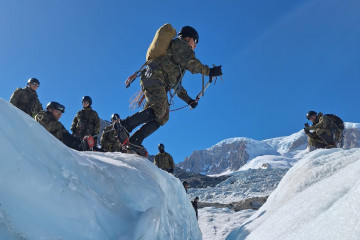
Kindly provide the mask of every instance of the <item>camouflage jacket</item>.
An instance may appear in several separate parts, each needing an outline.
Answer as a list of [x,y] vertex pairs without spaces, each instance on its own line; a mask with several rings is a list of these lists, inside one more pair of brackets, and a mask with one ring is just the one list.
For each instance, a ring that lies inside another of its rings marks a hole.
[[98,115],[96,111],[95,111],[91,109],[93,108],[89,107],[88,108],[84,108],[78,112],[74,118],[71,126],[71,130],[73,133],[75,137],[82,138],[87,135],[89,135],[94,136],[98,134],[100,130],[100,120]]
[[154,164],[160,168],[164,170],[173,169],[175,168],[175,165],[172,157],[169,153],[165,152],[163,153],[159,153],[155,156],[154,160]]
[[118,138],[116,130],[114,128],[114,124],[110,124],[109,126],[105,127],[100,140],[101,148],[106,152],[121,152],[122,148],[122,146]]
[[46,110],[42,110],[44,111],[40,111],[35,117],[35,120],[40,123],[43,127],[58,139],[62,142],[62,138],[63,134],[68,133],[68,132],[62,124],[54,117],[52,113],[51,113]]
[[317,117],[314,123],[310,128],[309,126],[309,130],[326,129],[333,130],[331,129],[339,130],[341,131],[333,120],[329,117],[320,112]]
[[15,106],[23,111],[32,117],[33,117],[43,109],[42,105],[39,100],[36,91],[32,90],[29,86],[24,87],[26,88],[17,88],[12,95],[10,99],[10,103],[11,103]]
[[182,88],[181,85],[182,78],[186,70],[187,70],[194,74],[196,73],[200,73],[208,76],[210,71],[208,66],[202,64],[195,56],[195,52],[191,48],[185,40],[177,38],[172,40],[169,47],[167,51],[167,55],[151,60],[147,63],[147,67],[143,71],[141,75],[141,85],[143,89],[149,86],[158,85],[164,85],[167,90],[174,89],[176,93]]

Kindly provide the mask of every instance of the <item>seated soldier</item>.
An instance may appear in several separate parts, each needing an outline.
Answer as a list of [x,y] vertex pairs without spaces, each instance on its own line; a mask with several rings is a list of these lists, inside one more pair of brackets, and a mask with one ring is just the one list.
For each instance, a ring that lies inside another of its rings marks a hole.
[[38,97],[37,92],[36,92],[40,84],[39,80],[35,78],[30,78],[27,82],[27,86],[24,88],[17,88],[12,95],[10,99],[10,103],[11,103],[15,106],[23,111],[32,117],[33,117],[43,109],[42,105],[39,100]]
[[342,134],[342,130],[335,121],[334,117],[335,115],[319,113],[319,114],[313,111],[309,111],[307,114],[307,119],[313,123],[310,127],[306,122],[304,130],[308,137],[308,141],[309,145],[318,148],[333,148],[337,147],[337,143],[341,140]]
[[35,116],[35,120],[40,123],[43,127],[53,135],[67,146],[76,150],[82,151],[89,150],[93,147],[93,144],[89,146],[88,142],[85,138],[83,141],[71,135],[65,128],[62,123],[58,121],[61,117],[65,110],[64,106],[56,102],[51,102],[47,103],[46,110],[41,111]]
[[158,167],[170,173],[173,173],[175,166],[172,156],[164,150],[164,144],[160,143],[158,146],[159,152],[155,157],[154,160],[154,164]]
[[118,137],[117,132],[115,128],[115,124],[116,122],[120,122],[120,118],[119,114],[115,113],[111,116],[111,122],[112,122],[109,126],[105,127],[100,140],[101,147],[103,151],[108,152],[122,152],[123,148],[123,146],[120,141]]

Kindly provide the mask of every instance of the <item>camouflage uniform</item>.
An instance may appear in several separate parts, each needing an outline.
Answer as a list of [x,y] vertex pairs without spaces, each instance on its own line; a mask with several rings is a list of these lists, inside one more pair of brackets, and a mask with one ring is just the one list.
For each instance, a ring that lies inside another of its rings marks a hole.
[[202,64],[195,56],[194,52],[185,40],[177,38],[172,40],[167,51],[167,55],[148,61],[146,69],[143,70],[141,76],[141,84],[146,100],[145,108],[152,108],[155,114],[156,120],[162,127],[169,119],[169,107],[167,95],[167,92],[173,89],[178,96],[178,97],[188,103],[191,99],[188,95],[185,89],[181,86],[181,82],[186,70],[188,70],[192,73],[200,73],[208,76],[210,71],[208,66]]
[[154,164],[160,168],[166,171],[168,171],[170,169],[174,169],[175,167],[175,165],[172,157],[169,153],[165,152],[161,153],[159,153],[155,156],[154,160]]
[[36,91],[32,90],[31,87],[27,86],[24,88],[17,88],[12,95],[10,99],[10,103],[11,103],[15,106],[23,111],[32,117],[33,117],[43,109],[42,105],[39,100]]
[[[309,145],[317,147],[326,146],[330,144],[335,144],[340,140],[342,135],[342,131],[331,118],[325,115],[322,114],[324,113],[319,113],[312,126],[307,129],[311,130],[315,130],[314,131],[307,134],[309,138],[308,139]],[[328,139],[332,141],[330,143],[325,140],[324,137]]]
[[71,126],[71,131],[73,132],[74,136],[81,139],[85,136],[89,135],[94,136],[98,134],[100,130],[100,120],[98,115],[96,111],[92,110],[91,106],[86,108],[84,108],[77,113],[73,120],[73,122]]
[[58,139],[61,140],[64,133],[68,133],[68,132],[65,128],[62,123],[61,123],[54,117],[52,113],[46,110],[43,110],[35,116],[35,120],[40,123],[43,127]]
[[113,123],[106,127],[105,128],[102,134],[100,142],[101,146],[102,149],[106,152],[121,152],[122,150],[122,145],[119,140],[117,134],[117,133],[114,127],[114,125]]

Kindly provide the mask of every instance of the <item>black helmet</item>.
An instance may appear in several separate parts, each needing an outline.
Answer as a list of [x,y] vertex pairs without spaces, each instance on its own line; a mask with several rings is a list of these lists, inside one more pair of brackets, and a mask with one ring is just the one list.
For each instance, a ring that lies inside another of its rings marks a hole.
[[49,102],[46,106],[46,109],[51,108],[59,111],[63,113],[65,112],[65,107],[57,102],[54,102],[53,101]]
[[314,111],[309,111],[306,116],[306,117],[308,120],[313,116],[318,114]]
[[161,143],[158,145],[158,149],[162,148],[163,149],[164,149],[164,145],[165,144]]
[[38,79],[34,78],[31,78],[27,81],[28,85],[32,84],[33,85],[37,85],[39,88],[40,84],[40,83]]
[[183,186],[189,185],[187,181],[183,181]]
[[199,41],[199,36],[197,31],[192,27],[188,26],[184,26],[180,31],[178,35],[179,37],[183,38],[190,37],[194,39],[195,43],[198,43]]
[[119,114],[115,113],[113,115],[112,113],[111,119],[112,121],[115,120],[121,119],[120,118]]
[[92,100],[90,96],[85,96],[82,98],[82,102],[84,102],[84,101],[89,103],[89,106],[93,105],[92,104]]

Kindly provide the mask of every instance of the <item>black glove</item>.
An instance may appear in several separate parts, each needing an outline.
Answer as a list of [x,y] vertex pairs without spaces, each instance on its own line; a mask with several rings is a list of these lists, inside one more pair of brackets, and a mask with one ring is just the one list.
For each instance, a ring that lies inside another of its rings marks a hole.
[[310,132],[308,128],[304,128],[304,130],[305,134],[309,134]]
[[195,107],[199,104],[198,103],[196,100],[192,99],[190,100],[189,100],[188,104],[190,105],[192,109],[197,108]]
[[210,68],[210,71],[209,76],[212,77],[221,76],[222,74],[222,68],[221,70],[222,65],[218,66],[217,66]]
[[305,134],[309,134],[310,133],[309,128],[310,127],[308,123],[305,123],[304,126],[305,126],[304,130]]
[[167,172],[172,173],[174,172],[174,169],[171,168],[167,170]]

